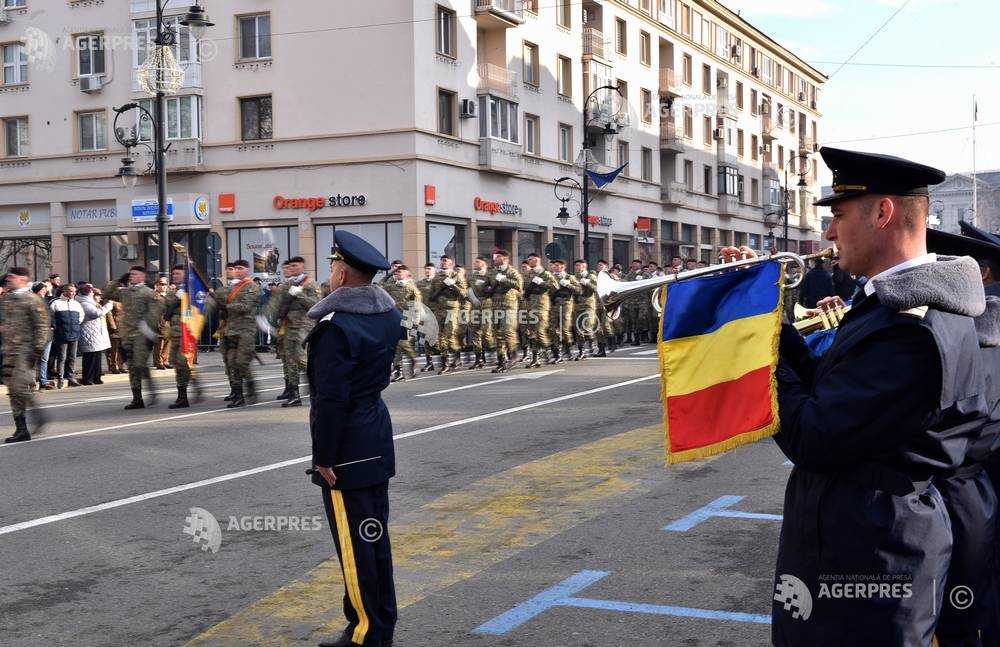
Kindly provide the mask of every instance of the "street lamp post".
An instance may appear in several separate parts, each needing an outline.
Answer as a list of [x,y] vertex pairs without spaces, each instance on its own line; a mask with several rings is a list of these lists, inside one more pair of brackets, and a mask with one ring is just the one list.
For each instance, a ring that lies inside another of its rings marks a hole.
[[[589,262],[589,188],[590,182],[588,173],[589,167],[589,161],[588,152],[590,148],[587,130],[590,121],[588,107],[590,101],[600,90],[613,90],[622,96],[620,88],[616,85],[605,85],[595,89],[585,98],[583,106],[583,167],[581,211],[581,217],[583,225],[583,258]],[[604,126],[606,134],[613,135],[615,132],[610,122]]]
[[[797,153],[791,156],[784,168],[785,180],[783,191],[783,205],[782,209],[783,225],[783,247],[782,251],[788,252],[789,223],[788,222],[790,206],[789,201],[789,175],[788,170],[793,162],[803,160],[808,160],[808,155],[801,155]],[[805,178],[805,171],[798,171],[799,179],[797,186],[803,188],[808,187]]]

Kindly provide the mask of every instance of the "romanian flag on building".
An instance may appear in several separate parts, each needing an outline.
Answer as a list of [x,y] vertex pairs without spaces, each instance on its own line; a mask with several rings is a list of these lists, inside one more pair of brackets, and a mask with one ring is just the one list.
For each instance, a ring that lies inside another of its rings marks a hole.
[[741,270],[684,281],[668,286],[664,299],[659,346],[668,463],[672,464],[709,456],[773,435],[778,429],[777,394],[774,376],[781,322],[782,278],[781,263],[774,261]]
[[185,288],[181,295],[181,351],[191,360],[197,349],[198,343],[204,324],[208,291],[207,285],[189,260],[187,267]]

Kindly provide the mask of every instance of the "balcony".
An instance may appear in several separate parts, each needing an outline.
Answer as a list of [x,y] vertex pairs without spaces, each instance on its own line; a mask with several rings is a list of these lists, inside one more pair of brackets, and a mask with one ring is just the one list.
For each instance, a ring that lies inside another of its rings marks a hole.
[[483,136],[480,140],[479,164],[483,169],[499,173],[515,175],[521,173],[523,169],[523,161],[521,145],[503,140]]
[[605,41],[602,31],[589,27],[585,27],[582,34],[583,52],[583,57],[597,57],[605,60]]
[[762,131],[762,138],[765,143],[769,143],[777,138],[777,131],[772,115],[763,114],[761,115]]
[[815,152],[815,140],[811,137],[806,136],[804,137],[800,137],[799,140],[798,151],[802,154],[810,154]]
[[738,213],[740,206],[738,197],[731,195],[718,195],[719,215],[733,215]]
[[478,27],[485,29],[504,29],[518,26],[524,23],[523,0],[474,0],[475,15]]
[[[202,66],[201,62],[178,63],[185,73],[181,89],[199,89],[203,88],[202,75]],[[138,69],[133,67],[131,77],[131,85],[133,93],[146,93],[140,84],[138,78]]]
[[661,152],[672,153],[684,153],[684,140],[674,120],[672,119],[661,119],[660,124],[660,148]]
[[681,80],[676,70],[669,68],[661,68],[659,78],[659,94],[667,96],[681,96]]
[[478,68],[479,79],[478,88],[478,94],[486,94],[497,93],[510,97],[518,97],[518,74],[508,69],[489,63],[481,63]]
[[583,64],[583,92],[584,96],[588,96],[591,92],[597,88],[609,85],[615,85],[613,70],[612,66],[597,60],[590,60],[584,59]]
[[[165,153],[166,169],[168,173],[186,171],[198,170],[203,163],[201,142],[197,139],[168,140],[169,148]],[[144,150],[143,156],[138,165],[144,161],[147,165],[153,162],[153,153]]]
[[691,204],[692,201],[686,184],[683,182],[672,181],[668,185],[661,187],[661,200],[669,204],[683,206]]

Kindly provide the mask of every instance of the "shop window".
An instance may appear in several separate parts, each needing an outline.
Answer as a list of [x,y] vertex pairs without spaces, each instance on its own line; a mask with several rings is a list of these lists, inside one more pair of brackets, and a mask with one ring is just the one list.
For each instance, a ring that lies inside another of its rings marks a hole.
[[623,269],[627,269],[631,260],[630,255],[630,241],[624,240],[613,240],[613,259],[611,263],[621,265]]
[[251,266],[252,276],[266,280],[280,278],[281,263],[292,256],[299,255],[299,241],[297,227],[291,226],[226,229],[228,258],[230,262],[240,259],[246,260]]
[[[372,223],[339,223],[335,225],[316,225],[315,233],[316,256],[317,260],[316,279],[322,282],[329,280],[330,270],[327,258],[333,245],[334,234],[335,230],[345,230],[359,236],[379,250],[389,260],[402,259],[402,222],[374,222]],[[380,280],[384,275],[380,273],[376,277],[376,281]]]
[[529,254],[533,253],[542,256],[543,249],[541,232],[533,231],[517,231],[518,241],[518,262],[524,260]]
[[461,225],[428,222],[426,231],[428,262],[439,265],[441,256],[446,255],[450,256],[458,266],[466,264],[465,245],[465,227]]
[[560,248],[559,256],[569,264],[569,271],[572,271],[572,263],[578,255],[577,242],[577,236],[573,234],[555,233],[553,236],[553,240]]
[[6,268],[18,266],[28,268],[32,273],[32,279],[36,281],[45,279],[51,272],[51,238],[41,238],[31,239],[25,238],[23,239],[0,239],[0,267]]

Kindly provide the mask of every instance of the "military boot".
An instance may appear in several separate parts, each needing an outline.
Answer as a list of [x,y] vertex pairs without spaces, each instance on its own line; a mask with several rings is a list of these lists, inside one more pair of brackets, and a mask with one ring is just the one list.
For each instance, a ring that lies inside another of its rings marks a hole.
[[428,372],[434,370],[434,365],[433,358],[430,354],[425,357],[425,366],[421,368],[421,372]]
[[241,386],[234,391],[234,396],[230,402],[227,406],[227,408],[236,408],[246,406],[247,403],[243,395]]
[[400,364],[394,364],[390,377],[390,383],[396,382],[403,379],[402,370]]
[[14,443],[27,441],[31,439],[24,414],[14,417],[15,425],[15,433],[3,441],[6,443]]
[[559,343],[553,345],[549,348],[548,355],[545,361],[545,364],[552,365],[564,362],[564,357],[561,352]]
[[230,392],[224,399],[224,401],[229,402],[233,400],[236,396],[236,390],[231,385],[231,389]]
[[284,390],[275,398],[276,401],[288,399],[292,386],[288,380],[285,380]]
[[176,401],[168,406],[168,409],[174,409],[189,408],[190,404],[188,400],[187,387],[178,386],[178,397]]
[[[254,380],[251,378],[246,380],[246,383],[243,392],[245,404],[253,404],[257,402],[257,392]],[[297,384],[293,387],[297,390]]]
[[151,378],[151,371],[147,366],[143,372],[143,384],[147,387],[148,397],[148,406],[155,406],[157,399],[157,394]]
[[450,372],[451,368],[449,364],[449,358],[447,353],[442,353],[440,357],[441,357],[441,368],[437,371],[437,375],[441,375]]
[[281,405],[282,408],[302,406],[302,401],[297,386],[293,386],[290,391],[287,401],[283,402]]
[[542,366],[541,360],[545,358],[542,350],[533,348],[531,351],[531,357],[530,361],[526,364],[525,368],[536,368]]
[[607,357],[607,352],[605,344],[602,342],[598,342],[598,352],[593,357]]
[[131,388],[133,399],[129,404],[124,407],[124,410],[132,410],[145,408],[145,404],[143,400],[142,391],[141,387],[133,387]]
[[585,358],[584,346],[582,342],[578,342],[577,347],[577,354],[572,357],[573,361],[579,361]]
[[508,371],[508,367],[506,359],[502,353],[498,353],[497,360],[497,364],[491,371],[491,373],[495,374],[504,373]]

